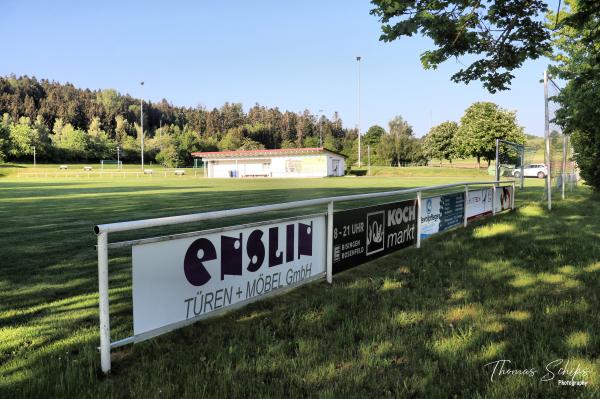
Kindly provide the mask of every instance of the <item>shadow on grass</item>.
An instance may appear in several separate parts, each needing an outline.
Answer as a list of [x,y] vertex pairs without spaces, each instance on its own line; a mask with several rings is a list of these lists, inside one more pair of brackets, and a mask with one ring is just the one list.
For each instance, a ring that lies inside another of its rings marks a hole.
[[[97,344],[96,269],[90,225],[80,219],[104,222],[122,220],[122,215],[144,208],[143,217],[221,208],[234,201],[250,204],[361,192],[367,189],[320,188],[316,189],[228,191],[220,193],[164,193],[150,199],[143,195],[124,195],[101,211],[102,197],[87,203],[69,199],[69,211],[62,214],[67,226],[57,233],[56,216],[47,215],[39,222],[49,224],[29,246],[14,238],[12,249],[0,248],[0,258],[10,261],[13,267],[2,267],[0,328],[33,328],[31,344],[25,344],[27,333],[14,335],[14,344],[2,345],[6,394],[69,396],[263,397],[267,396],[410,397],[556,397],[573,396],[592,397],[599,383],[600,320],[593,313],[600,305],[597,291],[600,281],[600,204],[581,189],[569,201],[557,202],[551,214],[538,201],[542,191],[532,188],[518,193],[518,210],[425,240],[421,249],[410,248],[336,276],[333,286],[318,282],[211,321],[199,323],[143,344],[116,351],[113,376],[105,381],[97,380],[98,358],[92,347]],[[131,326],[129,254],[117,251],[111,263],[111,295],[113,339],[127,335]],[[556,359],[567,359],[592,369],[588,380],[596,385],[584,388],[558,387],[556,382],[540,382],[547,364]],[[536,378],[505,376],[490,382],[491,368],[483,365],[498,359],[511,359],[515,368],[537,368]],[[44,207],[61,207],[62,200],[44,200]],[[21,211],[24,222],[36,206],[32,204]],[[109,208],[116,213],[98,221]],[[13,229],[15,235],[26,226]]]

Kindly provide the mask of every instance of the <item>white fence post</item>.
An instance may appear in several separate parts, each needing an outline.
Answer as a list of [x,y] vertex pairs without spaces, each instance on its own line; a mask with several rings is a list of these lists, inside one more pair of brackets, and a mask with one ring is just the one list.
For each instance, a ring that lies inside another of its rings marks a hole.
[[334,202],[332,201],[328,203],[327,220],[327,240],[326,257],[327,255],[326,264],[326,278],[328,283],[332,284],[332,273],[333,251],[333,222]]
[[104,373],[109,373],[111,368],[110,347],[110,328],[108,274],[108,233],[102,232],[98,234],[98,244],[97,248],[98,254],[98,272],[99,294],[99,307],[100,329],[100,344],[101,368]]
[[494,184],[492,188],[493,188],[492,208],[492,215],[494,216],[496,213],[496,196],[497,184],[498,183]]
[[513,180],[512,184],[512,188],[511,205],[511,211],[515,209],[514,205],[516,192],[515,189],[515,183]]
[[422,196],[422,192],[420,191],[418,192],[417,193],[417,207],[416,211],[417,223],[417,240],[416,247],[419,248],[421,247],[421,216]]
[[464,202],[465,200],[464,207],[464,227],[467,227],[467,210],[468,202],[469,186],[467,185],[465,185],[465,197]]

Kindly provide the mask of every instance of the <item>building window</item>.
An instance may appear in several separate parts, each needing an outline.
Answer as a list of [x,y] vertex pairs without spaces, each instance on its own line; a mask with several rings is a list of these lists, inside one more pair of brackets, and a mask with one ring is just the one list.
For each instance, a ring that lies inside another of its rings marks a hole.
[[299,173],[301,170],[301,161],[299,160],[286,160],[286,173]]

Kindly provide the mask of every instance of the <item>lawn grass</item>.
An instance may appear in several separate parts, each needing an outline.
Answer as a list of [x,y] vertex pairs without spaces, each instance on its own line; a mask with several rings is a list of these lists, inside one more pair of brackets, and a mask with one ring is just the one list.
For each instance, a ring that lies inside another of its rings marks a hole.
[[[517,211],[473,223],[466,229],[459,229],[425,240],[421,249],[404,250],[336,276],[332,287],[321,281],[212,320],[196,324],[141,344],[122,348],[113,353],[113,373],[108,379],[99,375],[97,291],[97,269],[93,224],[328,196],[480,179],[470,176],[416,178],[396,177],[252,180],[184,179],[18,179],[12,174],[0,180],[0,344],[0,397],[316,397],[367,397],[598,397],[600,380],[600,297],[600,201],[585,188],[577,188],[566,201],[556,201],[550,214],[539,201],[543,182],[530,178],[526,191],[517,191]],[[110,268],[112,339],[131,335],[131,275],[129,252],[111,251]],[[560,358],[589,369],[588,388],[562,387],[553,382],[540,382],[545,364]],[[490,381],[491,369],[484,364],[499,359],[511,359],[515,368],[537,368],[536,377],[503,376]],[[183,227],[187,228],[211,227],[207,224]],[[110,237],[112,242],[126,235]]]

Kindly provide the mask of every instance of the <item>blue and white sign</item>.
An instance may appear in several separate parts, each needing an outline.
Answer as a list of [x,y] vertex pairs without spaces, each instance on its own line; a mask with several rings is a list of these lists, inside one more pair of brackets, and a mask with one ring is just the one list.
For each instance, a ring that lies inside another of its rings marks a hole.
[[464,193],[456,193],[444,195],[440,197],[432,197],[423,199],[421,213],[421,238],[426,238],[433,234],[440,232],[462,225],[464,220],[464,208],[465,204],[464,197]]

